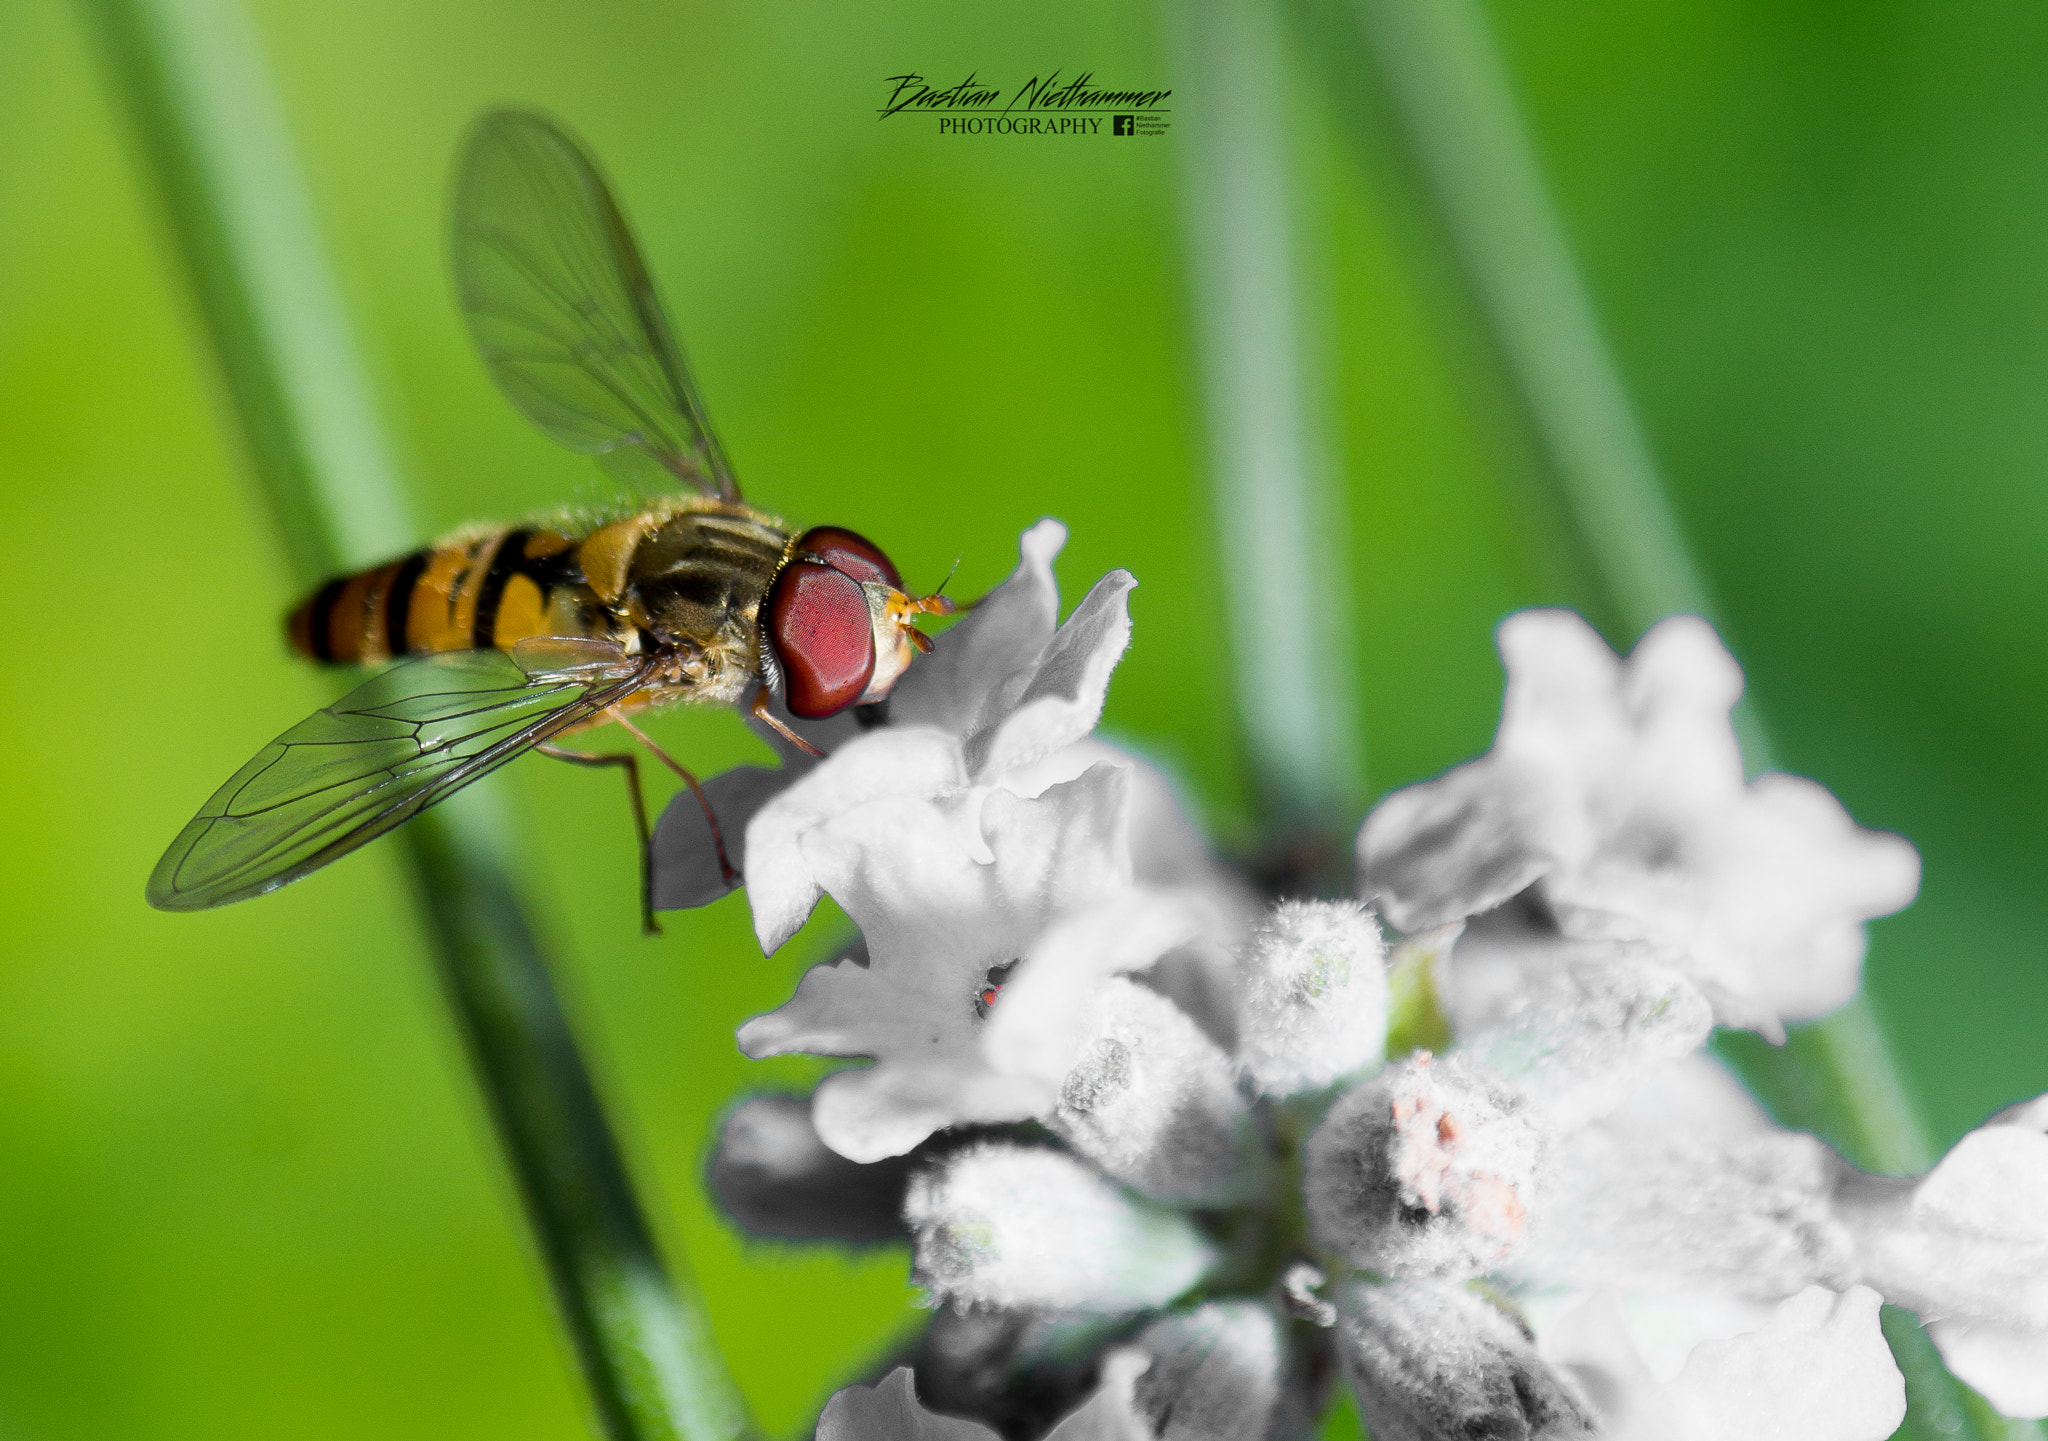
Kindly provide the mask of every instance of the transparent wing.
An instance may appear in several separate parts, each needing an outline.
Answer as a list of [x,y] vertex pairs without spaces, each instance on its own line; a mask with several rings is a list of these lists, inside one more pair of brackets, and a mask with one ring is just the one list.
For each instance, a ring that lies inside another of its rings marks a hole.
[[459,162],[452,213],[453,262],[459,298],[475,342],[498,384],[520,410],[565,447],[603,457],[617,474],[664,473],[723,499],[737,499],[740,492],[692,383],[630,229],[591,156],[559,122],[531,110],[494,110],[475,122]]
[[572,674],[531,674],[506,652],[472,651],[424,657],[386,670],[275,739],[221,787],[173,841],[151,875],[146,897],[161,910],[197,910],[246,899],[296,880],[390,830],[467,784],[635,690],[645,674],[641,662]]

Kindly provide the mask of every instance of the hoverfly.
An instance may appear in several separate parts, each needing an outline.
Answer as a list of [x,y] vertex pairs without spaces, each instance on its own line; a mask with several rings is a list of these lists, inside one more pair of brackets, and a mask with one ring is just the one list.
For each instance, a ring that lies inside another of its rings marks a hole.
[[557,739],[613,721],[679,774],[704,805],[729,883],[736,879],[697,779],[640,732],[629,713],[678,701],[740,705],[814,755],[767,707],[778,692],[794,716],[817,719],[885,698],[914,655],[932,644],[913,622],[954,609],[943,596],[912,597],[882,550],[845,528],[796,531],[746,503],[690,379],[634,237],[592,157],[564,127],[538,112],[498,109],[473,125],[456,172],[451,246],[461,308],[489,372],[514,405],[558,443],[593,456],[629,484],[654,476],[667,493],[603,524],[476,528],[377,567],[328,581],[289,614],[291,647],[318,663],[393,665],[275,739],[223,785],[174,840],[152,873],[146,896],[158,909],[197,910],[243,900],[307,876],[528,750],[626,771],[641,848],[643,927],[654,932],[649,835],[635,757],[560,749]]

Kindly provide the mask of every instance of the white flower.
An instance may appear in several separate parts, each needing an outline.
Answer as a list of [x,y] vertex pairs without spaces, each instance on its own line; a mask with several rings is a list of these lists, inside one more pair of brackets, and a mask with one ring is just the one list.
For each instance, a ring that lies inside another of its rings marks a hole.
[[[990,1064],[982,1037],[995,998],[1057,920],[1072,912],[1134,896],[1127,859],[1119,845],[1126,775],[1106,764],[1028,800],[1003,791],[958,793],[936,800],[888,794],[812,826],[801,843],[805,871],[820,878],[862,931],[868,956],[812,968],[788,1004],[741,1027],[740,1048],[754,1058],[794,1051],[874,1058],[873,1068],[838,1072],[820,1087],[813,1112],[819,1134],[839,1154],[860,1162],[903,1153],[939,1128],[968,1122],[1015,1120],[1046,1113],[1056,1101],[1059,1077]],[[1191,912],[1146,912],[1158,924],[1135,939],[1138,952],[1123,968],[1146,963],[1187,937],[1199,920]]]
[[1386,799],[1367,820],[1359,839],[1361,891],[1409,931],[1486,913],[1527,892],[1545,923],[1571,939],[1645,941],[1659,948],[1702,988],[1722,1021],[1778,1035],[1782,1022],[1812,1018],[1842,1004],[1857,988],[1864,945],[1862,922],[1905,906],[1918,888],[1918,857],[1901,838],[1858,829],[1823,787],[1775,773],[1746,784],[1728,714],[1742,687],[1740,672],[1703,621],[1677,616],[1654,627],[1623,664],[1581,619],[1565,611],[1530,611],[1508,618],[1498,636],[1509,678],[1502,722],[1489,755]]
[[[1015,596],[919,701],[947,724],[902,724],[851,741],[756,817],[747,864],[764,945],[784,937],[824,892],[861,926],[866,957],[811,970],[789,1003],[741,1030],[745,1050],[872,1057],[818,1087],[808,1131],[788,1101],[736,1111],[711,1174],[743,1210],[784,1235],[830,1235],[813,1211],[828,1188],[888,1197],[904,1175],[902,1223],[936,1320],[916,1363],[929,1403],[1059,1441],[1199,1441],[1306,1434],[1331,1373],[1346,1375],[1377,1441],[1517,1436],[1547,1441],[1718,1441],[1732,1435],[1882,1441],[1903,1414],[1903,1385],[1876,1320],[1881,1298],[1918,1311],[1957,1372],[2014,1415],[2037,1407],[2048,1346],[2048,1098],[1994,1119],[1923,1178],[1864,1177],[1814,1138],[1777,1129],[1701,1049],[1717,1016],[1768,1030],[1836,1003],[1854,988],[1863,921],[1910,898],[1918,865],[1903,841],[1857,830],[1818,786],[1777,776],[1745,785],[1726,717],[1740,676],[1697,621],[1661,625],[1623,667],[1575,619],[1535,613],[1507,624],[1508,710],[1491,755],[1383,804],[1360,836],[1365,879],[1410,933],[1390,954],[1374,914],[1351,902],[1287,902],[1253,926],[1168,796],[1162,823],[1133,824],[1132,793],[1149,773],[1085,747],[1116,650],[1122,593],[1054,633],[1049,570],[1028,541]],[[901,1374],[836,1396],[819,1430],[825,1441],[984,1435],[922,1409]]]

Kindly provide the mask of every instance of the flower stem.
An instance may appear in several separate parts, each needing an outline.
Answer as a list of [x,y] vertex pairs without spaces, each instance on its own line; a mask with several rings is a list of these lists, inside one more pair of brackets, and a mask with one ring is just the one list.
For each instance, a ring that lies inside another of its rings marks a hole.
[[[128,115],[215,355],[251,464],[298,581],[304,585],[416,544],[399,479],[281,112],[247,16],[235,0],[83,0],[116,92]],[[554,986],[544,952],[511,882],[492,796],[478,785],[401,831],[443,983],[513,1170],[605,1434],[619,1441],[725,1441],[747,1434],[747,1418],[685,1270],[666,1271]]]
[[[1493,362],[1496,396],[1548,487],[1566,535],[1611,624],[1632,635],[1676,611],[1716,616],[1710,583],[1689,548],[1597,319],[1477,0],[1295,0],[1343,122],[1371,160],[1398,177],[1434,267],[1449,261],[1445,292]],[[1797,1029],[1782,1052],[1735,1042],[1724,1049],[1782,1121],[1825,1134],[1859,1165],[1893,1172],[1925,1169],[1932,1157],[1926,1130],[1867,1000],[1860,997],[1824,1020]],[[1924,1335],[1898,1317],[1890,1327],[1921,1412],[1938,1408],[1949,1435],[2016,1438],[2040,1434],[2030,1422],[1987,1424],[1973,1397],[1943,1375]],[[1751,704],[1736,715],[1747,756],[1758,769],[1770,765],[1769,742]]]
[[1360,731],[1352,682],[1350,621],[1338,494],[1330,482],[1333,460],[1322,430],[1294,231],[1296,199],[1290,184],[1283,18],[1266,0],[1190,0],[1167,8],[1186,92],[1201,97],[1198,108],[1183,114],[1184,220],[1217,522],[1241,731],[1260,816],[1276,830],[1344,834],[1358,814]]

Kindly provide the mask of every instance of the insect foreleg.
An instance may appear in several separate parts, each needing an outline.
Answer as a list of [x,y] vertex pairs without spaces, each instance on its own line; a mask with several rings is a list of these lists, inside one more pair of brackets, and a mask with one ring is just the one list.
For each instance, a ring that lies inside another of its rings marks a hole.
[[643,935],[661,935],[652,904],[652,861],[650,828],[639,779],[637,758],[629,753],[588,753],[547,744],[538,744],[533,749],[540,754],[578,765],[595,767],[618,766],[625,772],[640,852],[641,894]]
[[756,689],[755,695],[750,707],[750,715],[773,729],[801,751],[815,758],[824,759],[824,752],[792,730],[773,714],[769,707],[770,693],[764,685]]
[[605,714],[617,723],[683,780],[696,797],[710,829],[724,884],[729,888],[738,885],[742,878],[739,872],[730,864],[717,818],[700,783],[693,773],[676,761],[626,717],[622,710],[614,705]]

